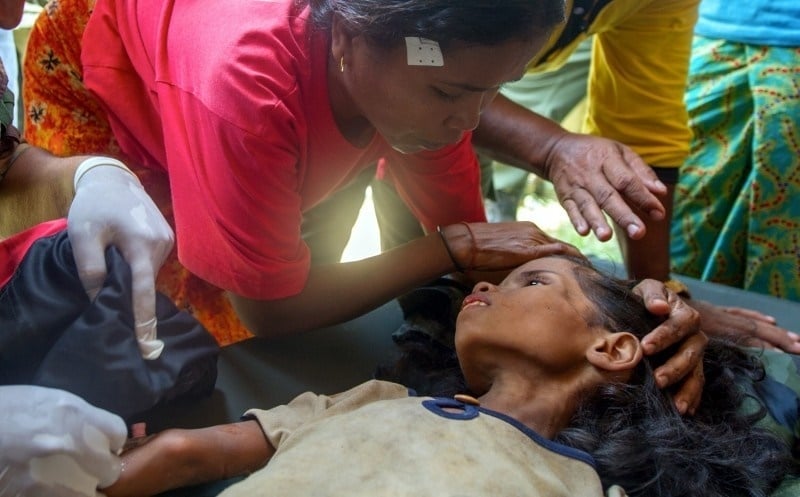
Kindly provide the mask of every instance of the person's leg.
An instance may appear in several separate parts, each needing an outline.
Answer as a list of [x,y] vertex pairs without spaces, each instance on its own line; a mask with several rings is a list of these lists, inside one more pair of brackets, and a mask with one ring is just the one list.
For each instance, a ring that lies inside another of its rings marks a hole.
[[303,215],[302,232],[303,239],[310,248],[312,264],[329,264],[339,262],[350,238],[352,229],[356,221],[365,198],[365,190],[375,176],[376,167],[371,167],[361,173],[348,185],[331,196]]
[[671,255],[673,272],[738,287],[742,287],[745,270],[743,255],[749,206],[748,200],[752,170],[750,156],[753,128],[753,103],[742,45],[719,40],[695,37],[686,98],[693,135],[689,156],[682,167],[674,198],[674,211],[671,232]]
[[754,127],[751,161],[752,169],[747,188],[747,213],[746,238],[743,252],[745,267],[743,288],[800,302],[800,195],[800,99],[797,95],[798,74],[797,69],[800,65],[800,54],[797,47],[767,47],[750,45],[747,52],[748,68],[754,103],[753,121]]

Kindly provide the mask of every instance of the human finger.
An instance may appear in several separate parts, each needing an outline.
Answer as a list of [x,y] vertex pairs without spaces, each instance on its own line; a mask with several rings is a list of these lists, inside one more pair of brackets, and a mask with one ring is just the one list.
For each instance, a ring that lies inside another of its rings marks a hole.
[[473,258],[474,262],[468,269],[472,271],[484,272],[489,271],[493,272],[511,269],[534,259],[557,255],[569,255],[577,257],[585,257],[573,246],[564,242],[552,242],[540,244],[531,245],[522,250],[517,250],[505,253],[495,252],[490,254],[486,253],[482,253],[479,257]]
[[[673,395],[673,401],[676,408],[681,415],[687,414],[694,415],[701,402],[705,382],[705,378],[702,360],[702,358],[692,370],[690,374],[681,377],[679,373],[675,375],[683,378],[682,382],[677,390]],[[658,368],[656,374],[661,373]]]
[[583,236],[587,235],[590,231],[590,226],[588,222],[582,214],[576,203],[572,199],[568,199],[561,201],[561,204],[567,214],[570,221],[577,233]]
[[668,316],[671,311],[671,307],[669,301],[670,296],[665,285],[661,281],[650,279],[643,279],[633,288],[633,292],[641,297],[648,311],[654,314],[662,316]]
[[676,384],[685,377],[702,361],[703,353],[708,342],[708,338],[704,333],[700,332],[686,338],[679,346],[676,352],[661,366],[654,371],[657,384],[661,388]]
[[745,318],[761,321],[766,323],[775,325],[777,321],[773,316],[767,315],[757,310],[738,307],[722,307],[726,312]]
[[[698,312],[687,304],[670,290],[666,290],[667,294],[667,303],[669,307],[669,314],[663,322],[642,339],[642,345],[646,354],[654,354],[680,342],[688,337],[700,333],[700,317]],[[648,309],[655,309],[659,311],[663,310],[663,304],[654,298],[648,307]],[[657,314],[661,313],[652,311]]]
[[641,157],[628,147],[618,144],[621,149],[622,160],[618,163],[614,161],[607,161],[604,165],[606,176],[617,191],[623,195],[627,203],[656,220],[662,220],[667,213],[658,196],[664,196],[668,191],[667,186],[659,180],[653,169]]
[[81,415],[82,420],[92,426],[105,437],[105,441],[101,441],[101,452],[107,450],[115,453],[121,450],[127,439],[128,430],[124,420],[120,416],[87,403],[88,407]]
[[757,347],[777,348],[792,353],[800,353],[800,338],[798,334],[762,320],[744,317],[739,313],[728,312],[726,308],[702,300],[690,299],[689,304],[698,311],[701,317],[701,324],[704,331],[710,335],[731,338],[746,345]]
[[[576,188],[569,192],[568,200],[563,200],[561,204],[570,207],[566,208],[569,218],[586,224],[580,226],[584,229],[585,233],[593,232],[596,238],[601,241],[607,241],[613,236],[613,230],[609,225],[603,212],[600,202],[605,201],[604,197],[599,198],[584,188]],[[605,193],[612,195],[610,187]]]
[[760,345],[770,348],[777,348],[786,352],[796,354],[800,354],[800,335],[759,320],[749,320],[752,327],[752,336],[762,343]]
[[144,359],[154,359],[159,357],[164,345],[157,337],[156,294],[155,283],[159,266],[154,266],[153,258],[162,259],[157,250],[134,250],[128,245],[123,256],[129,263],[131,269],[132,283],[131,289],[135,331],[140,350]]
[[598,207],[623,229],[630,239],[640,239],[646,235],[646,225],[632,207],[633,203],[630,198],[624,197],[625,192],[620,190],[622,184],[637,184],[637,191],[644,192],[655,200],[660,205],[656,198],[651,194],[637,181],[621,180],[604,184],[593,184],[589,193],[598,201]]
[[107,269],[105,257],[105,242],[97,236],[92,236],[91,232],[77,232],[68,224],[68,231],[74,259],[80,281],[90,300],[93,300],[102,286],[107,276]]
[[566,255],[584,258],[583,254],[574,246],[568,243],[559,241],[557,242],[534,246],[532,248],[530,253],[531,259],[541,258],[556,255]]
[[88,428],[84,430],[85,443],[90,446],[81,459],[82,466],[96,481],[95,487],[106,487],[112,484],[119,478],[121,471],[121,461],[117,453],[121,451],[121,446],[117,440],[111,440],[114,435],[97,429]]
[[120,462],[117,454],[124,444],[127,434],[127,429],[124,421],[117,415],[94,406],[81,399],[77,399],[74,409],[62,410],[62,416],[68,416],[72,420],[63,420],[65,426],[73,426],[77,428],[70,431],[75,442],[71,447],[71,454],[65,454],[76,463],[75,473],[76,481],[80,481],[85,495],[93,495],[98,485],[103,486],[113,483],[119,476],[121,469]]
[[556,239],[545,233],[535,224],[531,222],[518,221],[501,223],[462,223],[445,227],[440,233],[445,239],[445,244],[458,266],[471,271],[494,271],[512,269],[530,260],[551,255],[569,255],[577,257],[583,257],[579,250],[570,244]]

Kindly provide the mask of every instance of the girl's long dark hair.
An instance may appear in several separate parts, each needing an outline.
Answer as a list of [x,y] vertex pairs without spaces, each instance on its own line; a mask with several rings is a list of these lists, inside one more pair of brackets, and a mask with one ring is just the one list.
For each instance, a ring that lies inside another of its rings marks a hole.
[[[705,384],[701,403],[695,415],[683,417],[675,409],[669,391],[659,390],[652,371],[674,353],[673,349],[644,359],[636,369],[629,384],[605,384],[581,404],[568,428],[556,436],[558,442],[584,450],[593,456],[604,487],[620,484],[630,496],[676,497],[681,496],[723,497],[767,495],[787,473],[797,469],[786,444],[756,423],[765,415],[765,408],[751,392],[753,384],[763,378],[764,369],[756,356],[728,341],[711,339],[704,355]],[[393,366],[379,369],[378,377],[403,383],[422,395],[447,396],[467,391],[452,345],[419,333],[412,339],[399,342],[403,354]],[[574,271],[585,294],[597,307],[596,320],[612,332],[626,330],[642,338],[657,326],[658,320],[646,310],[640,298],[631,291],[634,283],[602,275],[583,259],[569,258],[576,263]]]

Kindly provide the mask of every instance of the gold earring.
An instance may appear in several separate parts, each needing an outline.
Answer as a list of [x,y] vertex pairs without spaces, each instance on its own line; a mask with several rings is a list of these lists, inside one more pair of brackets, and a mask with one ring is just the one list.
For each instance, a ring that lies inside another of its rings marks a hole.
[[344,64],[344,58],[343,55],[340,59],[340,72],[344,72],[345,65]]

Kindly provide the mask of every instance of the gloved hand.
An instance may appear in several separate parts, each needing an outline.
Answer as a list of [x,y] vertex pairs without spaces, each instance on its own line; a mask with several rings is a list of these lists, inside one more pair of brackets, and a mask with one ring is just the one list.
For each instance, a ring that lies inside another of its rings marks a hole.
[[124,421],[118,416],[90,405],[81,398],[62,390],[26,385],[0,386],[0,410],[3,420],[0,424],[0,495],[23,497],[94,497],[98,495],[97,488],[107,487],[116,481],[122,469],[117,454],[125,443],[127,432]]
[[104,157],[94,157],[84,161],[77,169],[74,177],[75,193],[68,215],[68,231],[80,279],[90,299],[94,298],[104,282],[107,273],[104,252],[109,245],[115,245],[131,267],[133,304],[136,332],[142,354],[145,359],[156,359],[163,349],[163,343],[156,338],[155,287],[156,274],[174,245],[174,233],[135,175],[117,160]]

